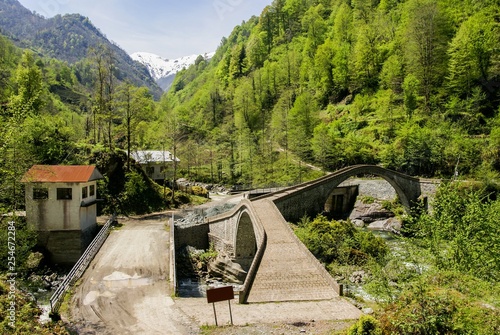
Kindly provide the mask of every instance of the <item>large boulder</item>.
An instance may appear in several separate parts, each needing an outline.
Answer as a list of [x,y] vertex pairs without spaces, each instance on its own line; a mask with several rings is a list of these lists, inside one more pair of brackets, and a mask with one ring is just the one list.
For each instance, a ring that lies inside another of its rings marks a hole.
[[395,218],[390,218],[388,219],[376,221],[371,223],[368,227],[369,230],[381,231],[396,232],[400,232],[402,226],[402,222],[399,219]]
[[225,256],[218,256],[216,259],[208,264],[208,272],[210,277],[220,278],[227,282],[235,283],[239,284],[243,284],[247,274],[244,270],[241,265],[232,261],[229,257]]
[[368,204],[362,202],[362,201],[358,200],[355,204],[354,208],[349,217],[350,220],[361,220],[366,223],[370,223],[382,219],[389,218],[394,216],[394,213],[383,208],[382,204],[376,201],[372,203]]

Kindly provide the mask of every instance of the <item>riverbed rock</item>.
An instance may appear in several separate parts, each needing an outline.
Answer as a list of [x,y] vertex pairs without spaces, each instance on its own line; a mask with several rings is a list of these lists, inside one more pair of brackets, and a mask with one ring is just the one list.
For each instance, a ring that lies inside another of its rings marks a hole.
[[368,227],[369,230],[379,231],[396,232],[400,232],[402,225],[402,221],[396,218],[388,218],[390,219],[376,221],[371,223]]
[[357,220],[361,220],[365,223],[371,223],[378,220],[387,218],[394,217],[393,213],[383,208],[382,204],[376,201],[372,203],[368,204],[361,201],[357,200],[355,204],[354,208],[349,217],[351,221]]
[[208,264],[208,275],[211,277],[221,278],[228,282],[242,284],[246,278],[247,272],[243,270],[240,264],[233,262],[229,257],[219,256],[216,259]]
[[358,284],[362,284],[368,276],[368,274],[364,271],[360,270],[362,271],[356,271],[351,274],[349,278],[349,280],[351,283]]
[[355,219],[350,221],[352,222],[352,223],[355,227],[362,228],[365,226],[365,222],[363,220],[359,219]]
[[366,308],[362,309],[362,312],[365,314],[369,315],[374,314],[374,310],[371,308]]

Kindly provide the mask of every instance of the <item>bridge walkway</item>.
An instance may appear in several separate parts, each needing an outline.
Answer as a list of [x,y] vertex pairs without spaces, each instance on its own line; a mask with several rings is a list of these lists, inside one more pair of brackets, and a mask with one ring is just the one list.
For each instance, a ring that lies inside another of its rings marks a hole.
[[334,285],[336,284],[323,267],[297,238],[273,202],[267,199],[252,202],[255,213],[265,229],[267,236],[267,245],[258,270],[255,276],[247,301],[249,303],[255,303],[277,301],[304,301],[333,299],[339,296]]

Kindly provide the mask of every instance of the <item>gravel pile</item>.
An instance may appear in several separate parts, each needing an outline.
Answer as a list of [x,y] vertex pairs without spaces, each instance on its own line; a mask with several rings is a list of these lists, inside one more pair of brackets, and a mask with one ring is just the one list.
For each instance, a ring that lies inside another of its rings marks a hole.
[[237,205],[233,203],[227,203],[225,204],[207,208],[197,209],[192,211],[188,211],[184,216],[176,221],[176,226],[184,226],[199,225],[204,223],[205,218],[216,216],[229,211]]

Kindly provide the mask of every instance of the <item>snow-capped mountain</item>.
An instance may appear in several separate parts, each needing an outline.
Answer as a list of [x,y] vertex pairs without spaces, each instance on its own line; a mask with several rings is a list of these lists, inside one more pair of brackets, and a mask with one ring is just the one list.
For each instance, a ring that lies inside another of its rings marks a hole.
[[[151,75],[156,81],[161,88],[165,91],[169,89],[177,73],[184,68],[186,68],[195,63],[195,62],[199,55],[186,56],[178,59],[171,60],[165,59],[155,54],[144,52],[138,52],[131,55],[131,58],[145,65],[148,69]],[[203,54],[206,60],[208,60],[212,58],[215,52]]]

